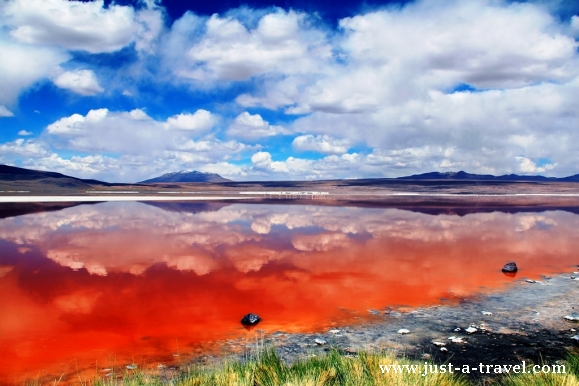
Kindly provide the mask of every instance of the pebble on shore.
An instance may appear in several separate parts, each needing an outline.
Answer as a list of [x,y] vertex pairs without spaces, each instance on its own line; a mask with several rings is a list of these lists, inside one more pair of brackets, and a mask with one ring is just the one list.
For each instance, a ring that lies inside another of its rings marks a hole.
[[407,329],[400,329],[396,332],[399,334],[406,335],[404,334],[408,334],[411,332]]

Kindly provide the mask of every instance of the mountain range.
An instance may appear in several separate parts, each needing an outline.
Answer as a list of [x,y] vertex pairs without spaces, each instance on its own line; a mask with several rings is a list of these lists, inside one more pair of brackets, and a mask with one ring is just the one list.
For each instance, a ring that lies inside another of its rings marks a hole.
[[156,183],[179,182],[179,183],[196,182],[209,182],[213,183],[218,182],[229,182],[233,181],[222,177],[218,174],[212,173],[208,173],[191,170],[192,171],[180,171],[171,173],[167,173],[157,177],[145,180],[140,182],[141,184]]
[[[39,190],[55,188],[60,189],[88,189],[100,187],[119,187],[131,185],[145,187],[149,184],[172,183],[176,184],[196,182],[215,183],[232,183],[236,185],[233,181],[222,177],[218,174],[195,171],[181,171],[164,174],[160,176],[142,181],[136,184],[109,183],[93,179],[82,179],[65,175],[60,173],[27,169],[23,168],[5,165],[0,165],[0,190],[24,190],[28,189]],[[549,177],[538,175],[533,176],[512,174],[498,176],[467,173],[463,171],[457,172],[433,172],[395,178],[373,178],[341,180],[335,180],[346,182],[350,185],[365,185],[393,181],[446,181],[519,182],[579,182],[579,174],[561,178]]]

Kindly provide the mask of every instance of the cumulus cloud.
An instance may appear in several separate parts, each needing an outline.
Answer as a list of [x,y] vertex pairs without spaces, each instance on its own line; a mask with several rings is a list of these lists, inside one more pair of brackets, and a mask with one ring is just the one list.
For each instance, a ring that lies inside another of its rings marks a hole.
[[5,3],[2,10],[6,17],[11,36],[19,42],[34,45],[58,46],[68,50],[82,50],[94,53],[111,52],[119,50],[133,41],[137,26],[134,20],[135,13],[132,7],[127,6],[111,5],[105,9],[103,0],[85,2],[58,0],[12,0]]
[[175,129],[186,130],[196,132],[202,132],[211,129],[217,122],[217,118],[208,111],[203,109],[201,109],[192,114],[178,114],[167,119],[166,128],[171,129]]
[[23,136],[29,136],[33,134],[32,132],[24,130],[20,130],[18,133],[18,135]]
[[181,114],[170,117],[165,121],[157,121],[150,117],[141,109],[136,109],[129,112],[112,112],[105,108],[90,110],[86,115],[76,114],[62,118],[46,127],[46,132],[55,136],[54,140],[61,143],[68,148],[85,151],[109,151],[127,154],[141,154],[145,151],[178,150],[193,148],[193,150],[202,151],[204,146],[195,146],[195,142],[188,139],[188,132],[204,131],[210,128],[216,120],[211,113],[205,110],[199,110],[193,114]]
[[342,154],[348,152],[348,141],[344,140],[337,140],[327,135],[320,135],[316,136],[312,135],[303,135],[295,138],[292,143],[293,148],[300,151],[313,151],[330,154]]
[[285,173],[290,175],[297,173],[302,174],[308,171],[313,161],[311,160],[288,157],[286,161],[273,161],[270,153],[261,151],[252,155],[251,160],[256,171],[262,171],[278,173]]
[[[56,170],[76,176],[98,178],[110,181],[138,181],[168,172],[193,169],[216,172],[221,171],[230,177],[246,176],[245,168],[229,163],[232,158],[245,152],[254,151],[260,146],[252,146],[232,140],[222,141],[211,136],[192,139],[210,128],[219,118],[205,110],[199,110],[192,114],[184,113],[172,116],[164,120],[155,120],[142,109],[117,112],[103,108],[90,110],[85,115],[75,114],[61,118],[46,127],[39,139],[25,141],[21,139],[0,146],[5,154],[4,159],[11,162],[21,162],[25,156],[30,158],[21,165],[48,170]],[[86,156],[75,156],[64,158],[51,148],[61,148],[70,149],[91,154]],[[111,153],[104,157],[101,152]],[[38,154],[32,158],[33,150]]]
[[9,110],[9,109],[2,105],[0,105],[0,117],[12,117],[14,116],[13,112]]
[[97,77],[92,70],[76,70],[64,72],[53,78],[53,81],[55,85],[61,88],[66,89],[83,96],[92,96],[104,91],[104,89],[99,85]]
[[0,82],[3,86],[0,90],[0,103],[12,103],[21,92],[43,78],[54,78],[57,85],[83,95],[93,95],[102,91],[93,74],[77,71],[58,75],[59,65],[68,61],[71,57],[69,51],[85,51],[92,54],[115,52],[134,43],[135,49],[140,53],[154,54],[156,43],[163,29],[162,10],[158,7],[144,7],[137,11],[131,6],[110,5],[105,8],[103,0],[86,2],[61,0],[8,0],[0,4]]
[[243,112],[235,118],[232,124],[228,127],[227,133],[231,136],[249,140],[254,140],[259,138],[273,136],[288,133],[282,126],[271,125],[258,114],[252,115],[247,112]]
[[[68,49],[94,53],[113,52],[133,43],[136,50],[135,77],[149,76],[157,82],[184,82],[196,92],[230,91],[244,90],[240,95],[233,95],[236,106],[206,104],[206,109],[185,111],[162,120],[149,117],[144,109],[116,113],[102,108],[71,115],[51,124],[41,136],[48,149],[64,149],[96,155],[105,151],[119,154],[149,177],[178,165],[222,171],[244,179],[266,178],[281,179],[297,178],[392,177],[436,170],[464,170],[477,173],[542,173],[559,176],[575,174],[579,158],[579,60],[577,52],[578,16],[563,21],[549,13],[551,9],[532,2],[499,2],[492,0],[457,1],[420,0],[364,13],[340,20],[335,31],[313,15],[279,9],[243,9],[205,18],[188,12],[165,29],[162,10],[154,0],[142,8],[58,0],[33,1],[38,7],[24,7],[24,0],[4,1],[0,15],[0,105],[11,106],[22,91],[44,77],[85,96],[103,91],[93,72],[58,73],[61,64],[69,59]],[[272,136],[293,134],[293,152],[313,151],[325,155],[317,159],[298,158],[283,148],[262,152],[258,141]],[[270,109],[287,115],[282,126],[270,124],[259,114],[228,115],[240,106]],[[131,86],[120,84],[119,91],[126,90],[139,98],[139,82]],[[119,180],[127,168],[118,165],[111,172]],[[108,72],[90,65],[100,77]],[[239,154],[254,154],[249,161]],[[154,160],[154,165],[147,169],[143,165]],[[353,147],[365,149],[349,154]],[[9,143],[10,148],[26,146]],[[231,123],[220,128],[219,122]]]
[[331,57],[331,48],[326,39],[326,35],[314,28],[310,27],[305,14],[280,9],[272,13],[268,13],[260,18],[255,28],[247,28],[241,21],[234,17],[222,17],[214,15],[204,23],[204,34],[188,50],[187,55],[188,63],[176,73],[180,76],[204,82],[214,80],[238,81],[272,72],[287,73],[301,73],[317,71],[317,63]]
[[38,80],[50,76],[56,66],[61,63],[69,59],[69,55],[62,50],[45,47],[31,46],[15,44],[4,39],[0,33],[0,85],[0,104],[12,104],[23,90],[34,84]]

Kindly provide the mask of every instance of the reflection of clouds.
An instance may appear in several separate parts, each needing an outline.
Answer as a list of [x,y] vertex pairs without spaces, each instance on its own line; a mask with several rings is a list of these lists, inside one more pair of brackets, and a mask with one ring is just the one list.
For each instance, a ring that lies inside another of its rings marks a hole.
[[72,293],[56,297],[53,301],[57,308],[66,313],[71,313],[90,314],[92,311],[98,299],[101,295],[101,293],[94,293],[82,291]]
[[273,260],[282,258],[286,253],[259,247],[252,245],[245,245],[235,248],[228,249],[225,254],[238,271],[246,273],[250,271],[259,271],[264,265]]
[[295,236],[292,240],[292,244],[295,249],[302,251],[320,251],[325,252],[333,249],[346,247],[350,243],[350,239],[346,234],[340,233],[335,233],[331,234],[309,235],[303,235]]
[[518,232],[522,232],[527,231],[535,227],[539,228],[547,229],[551,226],[556,225],[555,220],[551,218],[547,218],[542,215],[523,215],[518,217],[518,220],[515,225],[514,230]]
[[0,278],[4,277],[5,276],[10,272],[14,269],[13,268],[12,266],[4,266],[0,265]]
[[[84,269],[95,275],[106,275],[113,272],[123,272],[139,275],[155,264],[162,263],[177,270],[190,271],[203,275],[221,269],[230,263],[241,272],[258,271],[267,263],[292,253],[317,252],[322,253],[348,247],[360,248],[370,240],[381,240],[387,243],[406,240],[415,243],[471,243],[474,239],[488,243],[505,241],[505,251],[509,253],[522,253],[526,251],[565,252],[570,238],[576,237],[579,229],[579,215],[558,211],[534,214],[477,213],[464,216],[440,215],[436,216],[395,209],[306,206],[236,204],[222,207],[215,211],[198,213],[167,211],[160,208],[139,203],[103,203],[94,205],[82,205],[58,211],[32,214],[0,220],[0,238],[18,244],[19,253],[30,252],[34,245],[49,258],[61,265],[75,270]],[[279,232],[289,234],[294,249],[276,251],[275,244],[281,240]],[[350,235],[365,235],[354,240]]]
[[192,271],[201,276],[207,274],[216,268],[217,268],[217,264],[210,254],[202,252],[196,255],[182,256],[163,256],[163,261],[170,267],[182,271]]

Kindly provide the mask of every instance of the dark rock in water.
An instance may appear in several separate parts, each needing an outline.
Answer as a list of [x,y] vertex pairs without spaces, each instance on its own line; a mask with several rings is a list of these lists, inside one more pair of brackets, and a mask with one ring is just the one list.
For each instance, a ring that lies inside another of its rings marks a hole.
[[510,262],[506,264],[505,264],[503,268],[502,267],[502,272],[510,272],[508,273],[517,272],[518,270],[518,269],[515,262]]
[[261,319],[258,315],[251,313],[250,313],[246,315],[241,319],[241,324],[245,326],[253,326],[257,324],[261,321]]

